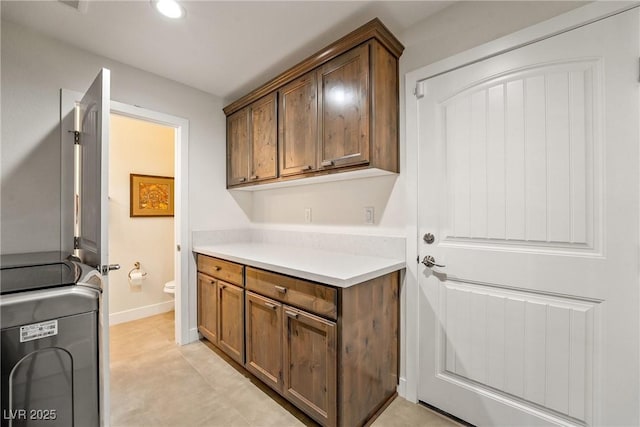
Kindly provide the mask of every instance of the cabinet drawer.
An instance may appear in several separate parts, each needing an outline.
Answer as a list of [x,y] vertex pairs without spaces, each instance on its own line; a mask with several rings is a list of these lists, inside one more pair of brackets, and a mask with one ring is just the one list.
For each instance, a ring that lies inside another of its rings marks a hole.
[[246,274],[246,284],[247,288],[258,293],[263,295],[332,319],[337,319],[337,290],[333,288],[299,279],[286,276],[249,267],[247,267]]
[[198,271],[227,282],[233,284],[240,286],[244,286],[243,279],[243,266],[241,265],[226,261],[220,259],[198,254],[197,262],[198,266],[197,267]]

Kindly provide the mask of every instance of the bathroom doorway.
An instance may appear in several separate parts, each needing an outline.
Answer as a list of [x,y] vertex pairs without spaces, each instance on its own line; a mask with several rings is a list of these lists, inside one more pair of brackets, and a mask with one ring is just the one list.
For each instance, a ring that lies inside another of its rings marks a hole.
[[174,219],[175,145],[175,128],[149,121],[112,112],[110,116],[109,175],[109,256],[119,261],[122,270],[110,274],[109,294],[110,326],[163,313],[174,311],[175,276],[174,253],[176,248]]
[[[118,156],[123,157],[134,157],[133,165],[143,166],[147,169],[125,171],[119,170],[121,186],[124,179],[126,190],[126,196],[120,200],[110,200],[110,208],[115,211],[116,203],[127,205],[118,207],[120,211],[126,213],[126,220],[137,220],[140,226],[151,223],[152,230],[147,230],[145,237],[127,235],[126,240],[133,242],[125,250],[125,256],[120,263],[122,268],[118,275],[125,283],[120,283],[122,294],[127,295],[140,305],[133,308],[122,305],[111,311],[111,324],[152,316],[175,308],[174,336],[177,344],[185,344],[193,340],[190,335],[188,313],[188,277],[191,266],[187,248],[191,247],[188,229],[188,121],[182,118],[123,103],[111,101],[111,121],[142,127],[142,136],[138,137],[132,134],[123,138],[128,141]],[[173,177],[173,217],[130,217],[130,174]],[[156,262],[149,263],[143,259],[129,259],[130,256],[136,257],[135,246],[137,241],[149,243],[153,240],[158,248],[171,254],[161,266]],[[161,150],[154,144],[163,138],[168,140],[163,143],[172,148],[173,155],[168,165],[166,155],[162,162],[165,166],[154,165],[153,155],[150,150]],[[162,228],[161,224],[174,231],[164,238],[153,235],[155,226]],[[173,295],[164,292],[165,283],[175,280],[175,290]],[[129,273],[133,268],[132,277],[135,279],[135,273],[148,274],[140,280],[131,280],[135,285],[130,285]],[[153,148],[140,150],[133,147],[142,148],[141,141],[146,138]],[[144,299],[146,285],[154,287],[146,292],[151,299]],[[136,261],[140,261],[140,270],[135,269]],[[113,284],[111,289],[113,295],[118,293]],[[126,135],[128,131],[126,125],[122,131]],[[110,160],[114,160],[113,151],[110,152]],[[116,225],[110,224],[111,234]],[[140,157],[149,157],[146,161]]]

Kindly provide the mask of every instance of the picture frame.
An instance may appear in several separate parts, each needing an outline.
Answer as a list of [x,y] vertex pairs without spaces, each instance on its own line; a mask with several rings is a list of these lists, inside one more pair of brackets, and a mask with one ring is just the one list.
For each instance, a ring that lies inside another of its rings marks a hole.
[[174,178],[170,177],[138,174],[130,174],[130,217],[174,217]]

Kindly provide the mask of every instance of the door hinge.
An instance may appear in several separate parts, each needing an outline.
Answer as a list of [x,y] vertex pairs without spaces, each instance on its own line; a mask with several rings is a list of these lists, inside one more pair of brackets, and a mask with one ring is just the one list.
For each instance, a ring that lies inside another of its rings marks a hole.
[[416,263],[417,261],[419,264],[420,260],[420,256],[418,255],[416,259]]
[[640,57],[638,61],[639,66],[638,73],[638,80],[640,83]]
[[67,132],[72,133],[73,133],[74,137],[74,145],[79,145],[80,143],[80,132],[78,131],[72,131],[70,130]]
[[80,249],[80,237],[76,236],[75,235],[73,239],[74,249]]
[[424,97],[424,82],[420,81],[419,80],[416,84],[414,91],[414,94],[417,99],[420,99]]

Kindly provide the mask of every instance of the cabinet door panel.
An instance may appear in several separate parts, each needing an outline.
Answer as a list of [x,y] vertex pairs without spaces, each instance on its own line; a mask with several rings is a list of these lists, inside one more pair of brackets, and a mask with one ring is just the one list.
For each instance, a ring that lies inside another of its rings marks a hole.
[[317,140],[318,136],[317,113],[318,104],[317,95],[317,85],[315,72],[311,72],[283,87],[279,92],[280,113],[279,120],[279,143],[280,175],[290,175],[302,173],[317,169]]
[[273,388],[280,391],[282,387],[282,305],[275,301],[250,292],[246,292],[246,368],[263,381]]
[[324,425],[335,425],[336,421],[337,384],[336,329],[337,324],[285,305],[284,309],[284,336],[285,342],[283,362],[284,372],[284,395],[317,421]]
[[320,141],[320,167],[324,169],[369,162],[369,45],[365,44],[342,55],[322,66],[318,72],[318,79],[321,86]]
[[277,159],[276,155],[277,141],[277,98],[275,92],[259,100],[252,104],[250,109],[251,113],[250,117],[251,141],[251,167],[249,181],[258,181],[277,177]]
[[218,343],[219,347],[235,360],[241,364],[243,363],[244,333],[243,314],[244,298],[244,293],[243,289],[218,280]]
[[207,339],[211,342],[217,344],[217,285],[216,280],[202,273],[198,273],[198,308],[197,312],[198,331]]
[[249,121],[248,109],[246,108],[233,114],[227,118],[227,182],[228,186],[244,183],[248,180],[249,164]]

